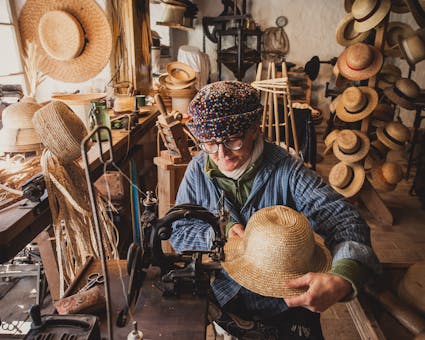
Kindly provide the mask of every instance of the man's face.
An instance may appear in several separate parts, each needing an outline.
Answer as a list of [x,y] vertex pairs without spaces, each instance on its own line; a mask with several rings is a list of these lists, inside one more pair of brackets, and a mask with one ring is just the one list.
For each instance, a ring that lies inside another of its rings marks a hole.
[[[237,169],[241,166],[251,157],[254,146],[254,143],[257,137],[259,132],[259,128],[255,127],[247,130],[243,134],[231,135],[225,139],[231,142],[227,143],[230,145],[234,142],[239,138],[243,139],[242,140],[242,147],[238,150],[231,150],[222,143],[218,143],[218,151],[214,153],[209,154],[210,157],[218,167],[221,170],[228,171],[232,171]],[[220,139],[215,142],[222,142]]]

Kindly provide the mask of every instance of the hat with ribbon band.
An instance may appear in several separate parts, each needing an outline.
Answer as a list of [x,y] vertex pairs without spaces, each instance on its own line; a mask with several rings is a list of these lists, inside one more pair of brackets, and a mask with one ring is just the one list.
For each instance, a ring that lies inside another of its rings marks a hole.
[[365,118],[371,114],[378,104],[378,94],[373,88],[364,86],[358,87],[352,87],[345,89],[341,96],[341,97],[337,104],[336,111],[337,116],[343,121],[348,122],[355,122],[361,120]]
[[329,174],[329,182],[333,189],[345,197],[350,198],[357,194],[361,189],[364,183],[365,177],[365,172],[363,167],[357,164],[348,164],[340,162],[333,166]]
[[380,141],[391,150],[403,150],[406,142],[410,139],[410,133],[408,128],[402,124],[398,122],[389,122],[385,127],[381,127],[376,130],[377,136]]
[[416,82],[410,79],[406,78],[401,78],[394,83],[393,86],[384,89],[384,94],[389,100],[395,104],[400,106],[406,109],[416,109],[416,102],[420,94],[420,89]]
[[370,147],[370,142],[368,137],[362,132],[355,130],[347,130],[347,129],[339,132],[333,145],[333,150],[335,157],[342,161],[346,163],[354,163],[359,161],[366,157],[369,151]]

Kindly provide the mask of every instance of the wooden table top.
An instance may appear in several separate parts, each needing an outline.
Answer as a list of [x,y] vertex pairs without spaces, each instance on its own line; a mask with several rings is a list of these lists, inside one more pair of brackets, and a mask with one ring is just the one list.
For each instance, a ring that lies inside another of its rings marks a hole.
[[[23,247],[34,239],[51,221],[51,214],[47,202],[41,203],[36,203],[28,202],[24,206],[22,204],[28,200],[24,199],[0,211],[0,263],[7,261],[19,252]],[[155,122],[157,114],[156,108],[153,107],[152,113],[139,119],[139,124],[130,131],[130,138],[128,131],[122,129],[118,130],[112,130],[114,161],[117,163],[125,157],[128,149],[135,145],[137,141],[147,130],[151,128]],[[92,148],[88,152],[90,168],[93,178],[99,177],[103,171],[103,166],[99,159],[99,149],[97,144],[93,144]],[[104,156],[109,152],[108,142],[102,142]],[[81,159],[79,164],[83,165]]]

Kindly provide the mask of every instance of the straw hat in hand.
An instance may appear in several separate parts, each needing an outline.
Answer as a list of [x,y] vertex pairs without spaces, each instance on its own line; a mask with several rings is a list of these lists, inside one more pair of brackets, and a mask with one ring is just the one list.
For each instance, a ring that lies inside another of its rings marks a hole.
[[290,288],[285,285],[286,280],[298,278],[309,272],[325,272],[330,269],[331,259],[330,253],[319,236],[313,233],[309,222],[305,216],[286,206],[272,206],[258,210],[252,215],[247,224],[243,238],[237,237],[229,238],[225,246],[225,260],[222,265],[229,275],[242,286],[254,292],[265,296],[285,298],[297,295],[306,291],[306,289]]

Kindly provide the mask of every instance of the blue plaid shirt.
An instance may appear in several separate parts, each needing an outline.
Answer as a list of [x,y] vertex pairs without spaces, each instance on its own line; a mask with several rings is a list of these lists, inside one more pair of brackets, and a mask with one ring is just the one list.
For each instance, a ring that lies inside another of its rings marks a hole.
[[[376,272],[379,272],[380,266],[378,260],[371,247],[369,228],[356,209],[330,187],[313,171],[304,167],[301,161],[291,156],[283,149],[273,144],[264,143],[263,160],[256,175],[251,192],[243,207],[239,209],[229,200],[225,198],[225,206],[230,212],[230,220],[245,225],[253,213],[262,208],[274,205],[285,205],[305,214],[309,220],[314,231],[323,237],[328,248],[333,252],[333,262],[343,259],[349,259],[357,261]],[[214,213],[218,213],[221,190],[216,179],[208,177],[204,172],[207,155],[202,152],[193,158],[189,164],[177,195],[176,204],[189,203],[198,204],[206,208]],[[212,287],[217,300],[222,306],[238,294],[242,296],[247,308],[259,309],[270,315],[283,311],[288,308],[282,299],[266,297],[244,290],[222,270],[212,283]],[[212,228],[201,221],[192,219],[175,222],[170,240],[172,245],[177,252],[185,250],[207,250],[211,248],[214,235]]]

